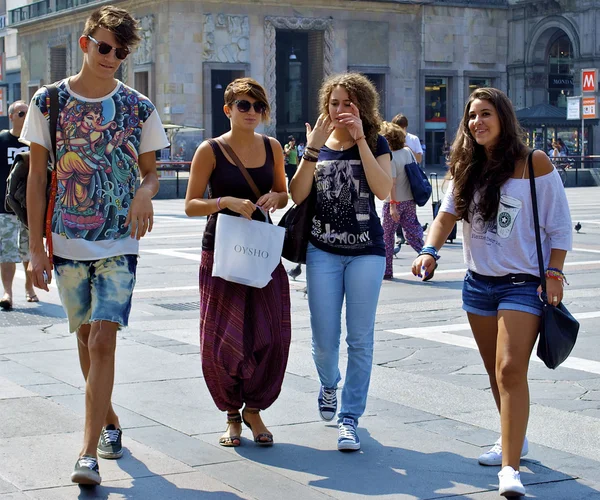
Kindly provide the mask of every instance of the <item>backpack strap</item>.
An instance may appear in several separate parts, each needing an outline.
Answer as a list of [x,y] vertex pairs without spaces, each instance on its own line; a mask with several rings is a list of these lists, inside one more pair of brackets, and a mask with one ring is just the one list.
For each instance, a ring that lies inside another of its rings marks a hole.
[[53,249],[52,234],[52,220],[54,213],[57,190],[57,174],[56,170],[57,156],[57,139],[56,141],[59,110],[59,94],[57,84],[51,84],[46,86],[49,95],[50,103],[49,115],[50,121],[50,130],[53,159],[51,174],[49,174],[49,186],[47,186],[47,205],[45,221],[44,220],[45,228],[46,242],[48,254],[52,264]]
[[45,86],[49,92],[50,103],[49,116],[52,151],[54,161],[53,168],[54,170],[57,159],[57,147],[56,143],[57,129],[59,110],[59,97],[58,88],[56,84],[52,84]]

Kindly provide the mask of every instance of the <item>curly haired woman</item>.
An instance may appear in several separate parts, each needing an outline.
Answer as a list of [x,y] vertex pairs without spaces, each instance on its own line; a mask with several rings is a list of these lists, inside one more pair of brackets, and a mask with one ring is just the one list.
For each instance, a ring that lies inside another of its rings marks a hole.
[[307,124],[307,145],[297,172],[290,186],[293,201],[298,204],[307,198],[314,184],[316,201],[306,261],[308,295],[313,337],[313,356],[321,384],[318,400],[319,413],[324,420],[331,421],[337,413],[337,386],[341,379],[338,365],[340,344],[342,307],[345,297],[348,353],[348,362],[338,421],[338,449],[342,451],[360,450],[360,440],[355,428],[365,408],[372,366],[375,316],[385,264],[385,247],[382,227],[375,208],[374,196],[382,200],[388,196],[392,185],[390,161],[391,153],[385,138],[378,134],[381,121],[378,110],[379,104],[377,91],[367,78],[356,73],[331,76],[321,87],[319,96],[321,113],[314,128]]

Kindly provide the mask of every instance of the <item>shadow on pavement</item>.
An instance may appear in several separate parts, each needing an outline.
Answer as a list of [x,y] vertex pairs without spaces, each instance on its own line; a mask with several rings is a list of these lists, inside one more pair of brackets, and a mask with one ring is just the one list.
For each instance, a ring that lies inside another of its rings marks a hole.
[[[448,452],[425,453],[382,444],[373,438],[365,428],[359,428],[362,450],[358,453],[341,453],[335,449],[323,450],[286,443],[277,443],[270,453],[252,446],[242,446],[236,450],[239,455],[256,463],[280,469],[284,469],[321,477],[308,481],[308,485],[316,488],[349,493],[362,496],[411,495],[420,499],[447,498],[468,498],[463,495],[498,491],[497,474],[499,468],[482,468],[471,458]],[[524,466],[532,465],[540,468],[539,472],[522,471],[522,481],[528,489],[528,498],[538,498],[564,500],[566,491],[564,482],[568,480],[568,498],[582,499],[599,492],[575,481],[573,477],[559,472],[554,472],[535,462],[522,462]],[[544,491],[541,496],[535,496],[536,484],[543,485]],[[555,497],[551,493],[555,483],[563,484]],[[541,472],[553,476],[544,477]]]
[[[110,485],[117,484],[123,480],[107,481],[106,485],[95,487],[89,487],[81,486],[77,499],[104,499],[113,498],[143,500],[243,500],[239,496],[233,493],[224,491],[202,491],[202,480],[198,479],[198,489],[181,488],[164,477],[154,473],[142,462],[138,460],[127,450],[124,457],[116,462],[122,470],[132,477],[125,481],[131,481],[131,486],[126,488]],[[175,473],[170,477],[177,479],[185,478],[186,474],[193,474],[201,471],[195,470],[188,473]]]

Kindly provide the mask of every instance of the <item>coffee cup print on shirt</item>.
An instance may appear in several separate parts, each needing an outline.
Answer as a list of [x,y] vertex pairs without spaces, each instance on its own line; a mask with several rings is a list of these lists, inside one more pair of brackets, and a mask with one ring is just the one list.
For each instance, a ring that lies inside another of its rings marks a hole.
[[499,207],[497,215],[497,233],[499,237],[505,239],[509,237],[511,233],[519,213],[522,207],[522,203],[519,199],[506,195],[502,195],[500,199]]

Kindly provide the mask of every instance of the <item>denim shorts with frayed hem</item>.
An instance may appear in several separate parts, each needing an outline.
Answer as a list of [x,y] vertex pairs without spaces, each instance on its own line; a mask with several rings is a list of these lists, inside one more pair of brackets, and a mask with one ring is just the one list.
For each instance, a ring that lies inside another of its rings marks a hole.
[[127,327],[132,301],[132,295],[136,280],[137,255],[121,255],[92,261],[77,261],[54,256],[53,261],[57,286],[62,304],[67,314],[70,332],[75,332],[80,326],[97,321],[107,321],[116,323],[121,327]]
[[541,317],[543,304],[539,298],[537,292],[539,282],[504,283],[490,282],[475,277],[468,270],[464,280],[462,293],[463,303],[463,309],[469,313],[482,316],[497,316],[498,310],[511,310],[529,313]]

